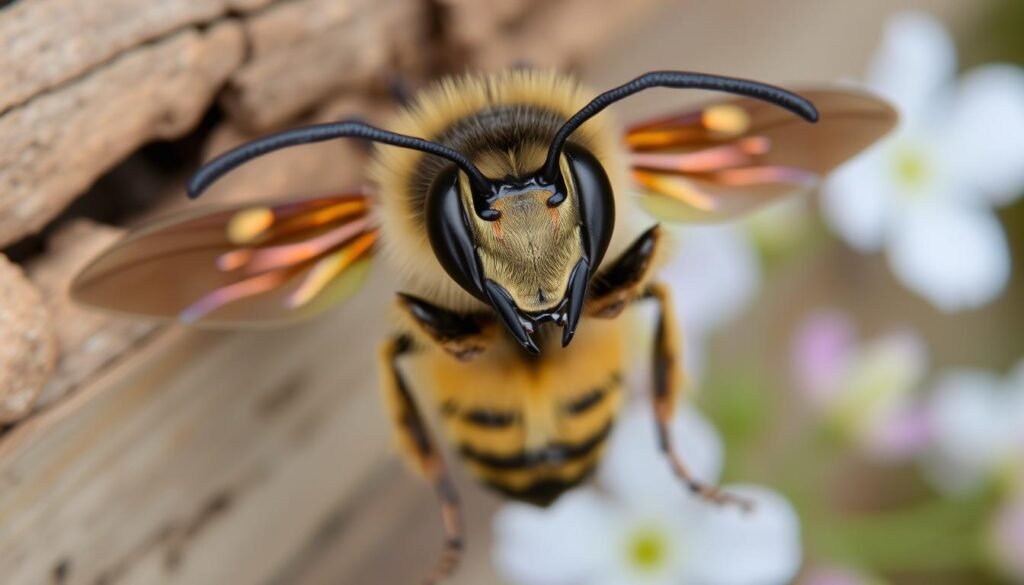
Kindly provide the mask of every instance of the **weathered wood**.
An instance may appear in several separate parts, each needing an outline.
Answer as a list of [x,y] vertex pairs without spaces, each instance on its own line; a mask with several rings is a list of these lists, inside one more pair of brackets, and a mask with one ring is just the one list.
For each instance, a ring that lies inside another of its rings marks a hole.
[[[339,140],[331,142],[283,150],[264,156],[257,162],[240,167],[224,177],[204,196],[203,202],[232,202],[262,200],[279,197],[298,197],[361,190],[366,184],[365,166],[369,152],[363,143],[353,140]],[[357,118],[384,125],[392,105],[386,100],[378,100],[372,105],[369,98],[354,95],[340,98],[323,106],[314,114],[295,123],[299,125],[323,122],[347,118]],[[229,122],[216,129],[208,142],[205,150],[207,159],[262,134],[256,132],[246,131]],[[197,205],[179,198],[171,203],[177,206]]]
[[41,390],[53,371],[57,357],[57,345],[52,316],[42,302],[40,293],[26,278],[21,268],[9,262],[6,257],[0,254],[0,423],[8,423],[18,420],[28,413]]
[[[433,566],[441,549],[440,519],[436,498],[426,485],[413,479],[392,459],[391,463],[381,467],[359,492],[354,493],[326,516],[302,549],[267,585],[320,585],[326,583],[377,583],[418,584]],[[470,480],[455,466],[459,491],[465,514],[466,554],[456,572],[445,585],[474,585],[500,583],[491,564],[491,518],[501,499]]]
[[360,339],[377,339],[389,295],[381,295],[381,273],[373,285],[353,300],[361,310],[335,313],[321,320],[291,329],[234,335],[172,331],[55,407],[19,426],[0,441],[0,574],[4,583],[50,583],[55,573],[64,573],[68,583],[151,583],[171,580],[190,583],[261,583],[286,564],[326,515],[382,465],[390,465],[390,431],[375,391],[372,343],[353,344],[341,353],[338,349],[356,330]]
[[41,293],[43,306],[53,317],[55,335],[60,347],[60,355],[55,370],[35,402],[34,408],[43,408],[70,393],[145,339],[157,330],[157,324],[151,321],[99,312],[73,303],[68,295],[68,288],[75,275],[91,260],[123,235],[124,230],[99,225],[82,220],[67,226],[50,239],[48,253],[29,265],[28,274]]
[[137,0],[108,0],[84,2],[73,0],[34,0],[14,3],[0,17],[0,36],[4,49],[0,54],[0,113],[24,103],[33,97],[78,77],[111,60],[126,50],[157,40],[189,25],[207,24],[228,12],[250,10],[266,4],[271,0],[162,0],[158,2],[141,2]]
[[250,58],[231,78],[223,103],[237,125],[251,131],[264,131],[306,111],[343,89],[364,85],[395,61],[401,45],[417,42],[422,37],[424,4],[402,0],[298,0],[273,6],[244,21],[250,48]]
[[495,0],[491,2],[481,2],[477,0],[441,0],[449,15],[447,26],[451,42],[465,47],[478,48],[491,43],[503,43],[507,40],[503,29],[513,28],[520,22],[529,20],[529,12],[533,6],[537,4],[537,0]]
[[[132,13],[133,2],[105,0],[101,11],[93,3],[76,3],[69,9],[56,0],[19,3],[0,15],[0,40],[9,38],[12,49],[0,56],[0,132],[6,139],[0,146],[0,247],[39,230],[90,183],[139,146],[156,139],[172,138],[190,130],[228,81],[221,98],[236,127],[259,133],[311,110],[343,90],[361,88],[386,70],[398,71],[421,64],[429,52],[424,50],[426,4],[413,0],[302,0],[290,1],[246,0],[145,2]],[[65,51],[60,31],[75,24],[89,32],[83,35],[64,33],[81,50]],[[248,9],[264,6],[261,11],[237,17],[224,17],[226,10]],[[24,99],[10,98],[5,112],[2,92],[9,87]],[[49,45],[63,47],[59,58],[47,58]],[[190,23],[203,23],[205,32],[185,28]],[[24,66],[37,60],[45,64],[35,68]],[[31,59],[17,60],[22,53],[33,55]],[[59,13],[52,24],[45,17]]]
[[[35,312],[52,322],[56,345],[40,347],[36,344],[7,343],[2,351],[8,372],[19,380],[18,392],[6,376],[0,376],[0,388],[11,388],[11,408],[0,408],[0,422],[11,422],[30,413],[30,407],[44,408],[73,391],[157,331],[157,324],[143,319],[101,312],[75,304],[66,294],[72,279],[89,261],[123,236],[125,230],[79,221],[66,226],[49,240],[48,253],[29,264],[27,273],[33,284],[5,288],[5,298],[16,293],[33,295],[29,301],[22,298],[5,300],[8,315],[16,308],[34,306]],[[269,157],[257,164],[245,166],[226,178],[206,199],[212,206],[233,202],[360,190],[364,183],[363,165],[367,159],[367,150],[361,143],[341,141],[334,144],[282,152]],[[370,107],[364,98],[352,97],[337,100],[324,106],[305,123],[310,123],[353,116],[373,120],[385,118],[385,103]],[[208,147],[211,156],[254,137],[226,123],[213,134]],[[204,205],[185,199],[182,185],[169,185],[167,191],[174,194],[149,215],[156,218],[176,209]],[[19,339],[39,329],[20,322],[0,330],[11,335],[25,330]],[[16,268],[12,268],[9,275],[25,281]],[[26,372],[28,364],[42,365],[48,361],[49,368],[35,367]],[[52,363],[58,346],[61,353],[55,369]]]
[[204,32],[187,31],[127,54],[56,93],[43,95],[0,116],[0,205],[0,247],[41,228],[104,171],[150,140],[179,136],[191,128],[206,109],[214,93],[244,57],[244,40],[239,25],[227,22]]
[[635,23],[641,22],[661,0],[635,0],[628,2],[613,0],[564,0],[560,2],[540,2],[528,8],[528,17],[503,30],[501,42],[493,43],[482,42],[472,56],[473,64],[487,70],[510,66],[517,61],[541,68],[562,68],[580,65],[601,43],[618,34],[623,34]]

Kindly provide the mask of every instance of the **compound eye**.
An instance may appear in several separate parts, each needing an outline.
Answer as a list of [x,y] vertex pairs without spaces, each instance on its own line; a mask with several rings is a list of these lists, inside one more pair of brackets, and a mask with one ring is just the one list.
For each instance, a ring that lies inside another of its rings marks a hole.
[[467,212],[462,202],[458,169],[453,166],[438,174],[428,191],[426,205],[426,226],[431,247],[437,260],[452,279],[469,293],[481,300],[486,301],[475,244],[471,234]]
[[611,240],[615,221],[615,208],[613,190],[609,179],[603,167],[596,157],[587,150],[573,143],[566,143],[562,164],[562,175],[569,177],[565,182],[565,190],[568,195],[576,197],[580,210],[580,217],[584,235],[584,247],[590,266],[596,269],[600,264]]

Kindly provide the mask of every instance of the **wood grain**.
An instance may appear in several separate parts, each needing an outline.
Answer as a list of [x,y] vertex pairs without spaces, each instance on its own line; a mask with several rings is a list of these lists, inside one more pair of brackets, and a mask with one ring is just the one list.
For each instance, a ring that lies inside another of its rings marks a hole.
[[404,46],[419,45],[421,51],[427,49],[422,42],[424,23],[424,4],[405,0],[298,0],[276,4],[244,21],[251,56],[240,69],[233,74],[222,101],[236,124],[247,131],[261,132],[306,112],[329,97],[347,89],[363,87],[384,70],[401,73],[392,68]]
[[633,0],[629,2],[614,0],[565,0],[558,2],[541,2],[524,7],[525,16],[507,21],[501,28],[501,43],[481,42],[470,59],[475,66],[489,71],[518,63],[540,68],[574,68],[586,61],[593,51],[612,38],[627,35],[636,24],[641,23],[660,4],[662,0]]
[[0,247],[38,230],[110,167],[147,142],[179,136],[195,125],[215,93],[244,57],[244,38],[237,23],[224,23],[203,32],[189,30],[127,54],[115,60],[56,93],[44,95],[0,117],[0,207]]
[[0,424],[7,424],[18,420],[28,414],[41,390],[54,369],[58,351],[52,314],[43,304],[39,290],[29,281],[20,267],[12,263],[4,256],[0,254]]
[[0,13],[0,37],[6,44],[0,59],[0,142],[0,247],[38,231],[101,175],[145,143],[175,138],[193,129],[203,114],[220,98],[235,126],[248,132],[263,132],[307,114],[341,93],[360,91],[387,71],[400,73],[410,67],[423,67],[428,55],[426,5],[418,0],[217,0],[171,0],[167,2],[111,0],[84,3],[61,0],[22,1]]
[[0,15],[0,37],[4,42],[4,49],[0,54],[0,114],[41,94],[52,90],[110,61],[128,49],[156,41],[190,25],[207,24],[231,11],[252,10],[266,4],[270,0],[163,0],[159,2],[141,2],[137,0],[108,0],[84,2],[73,0],[33,0],[13,4]]
[[28,265],[28,274],[42,295],[42,306],[53,316],[54,332],[61,352],[55,368],[34,404],[35,409],[45,408],[81,386],[126,353],[135,348],[158,329],[158,325],[150,321],[100,312],[75,304],[67,294],[72,278],[92,259],[124,235],[123,230],[82,220],[69,224],[50,239],[49,253]]
[[374,388],[372,343],[345,344],[355,330],[361,339],[375,339],[388,296],[365,291],[353,300],[362,310],[336,313],[328,318],[289,330],[234,335],[190,333],[176,328],[71,397],[15,429],[0,442],[0,574],[4,583],[49,583],[54,572],[63,572],[68,583],[257,583],[265,581],[290,558],[327,514],[381,465],[389,465],[390,439]]

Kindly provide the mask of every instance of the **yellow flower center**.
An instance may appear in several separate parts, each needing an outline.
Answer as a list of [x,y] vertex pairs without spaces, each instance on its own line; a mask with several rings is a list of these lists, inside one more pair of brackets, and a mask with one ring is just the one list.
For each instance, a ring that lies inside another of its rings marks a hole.
[[628,553],[631,564],[641,572],[648,572],[656,570],[664,566],[668,556],[668,545],[666,537],[662,532],[648,527],[637,531],[632,535],[628,543]]
[[926,185],[930,172],[929,164],[926,155],[919,149],[905,146],[897,149],[893,162],[893,171],[897,182],[909,191],[917,191]]

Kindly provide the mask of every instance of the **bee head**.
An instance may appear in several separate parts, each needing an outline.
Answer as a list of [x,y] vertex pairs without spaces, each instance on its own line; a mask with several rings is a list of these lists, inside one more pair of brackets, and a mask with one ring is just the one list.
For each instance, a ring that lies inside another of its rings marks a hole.
[[483,176],[474,165],[460,165],[462,176],[454,167],[437,177],[427,196],[427,227],[433,251],[449,275],[467,291],[491,305],[513,335],[530,353],[539,351],[531,336],[537,324],[550,321],[563,326],[563,347],[571,341],[580,318],[591,272],[598,267],[611,238],[615,212],[611,185],[602,166],[592,154],[568,140],[574,131],[609,105],[644,90],[655,87],[712,89],[752,97],[786,108],[813,122],[819,114],[808,100],[777,87],[741,79],[677,71],[653,71],[599,95],[574,114],[558,129],[551,141],[544,164],[534,175],[516,183],[493,181]]
[[426,215],[428,234],[435,255],[448,274],[465,290],[492,306],[512,334],[529,352],[539,351],[532,338],[537,326],[548,321],[563,327],[563,346],[571,341],[580,318],[591,272],[601,262],[611,238],[615,211],[611,185],[601,163],[588,151],[570,142],[560,155],[558,171],[551,179],[540,173],[513,181],[488,181],[488,185],[476,185],[454,166],[437,176],[428,194]]

